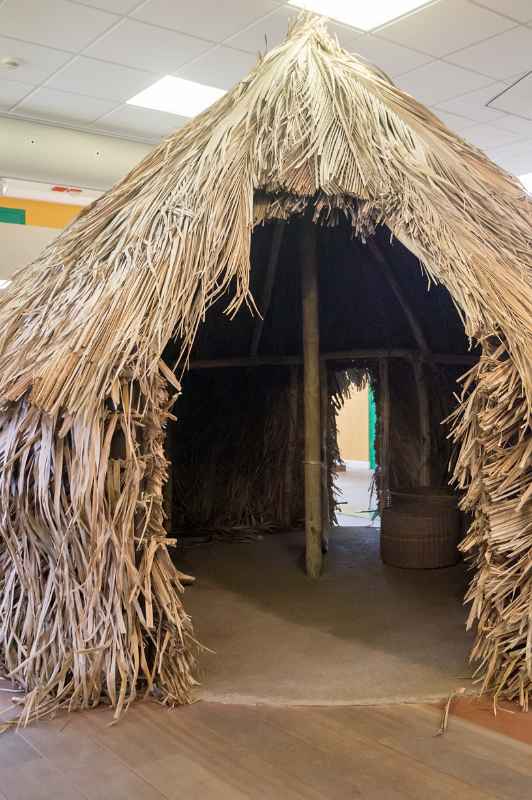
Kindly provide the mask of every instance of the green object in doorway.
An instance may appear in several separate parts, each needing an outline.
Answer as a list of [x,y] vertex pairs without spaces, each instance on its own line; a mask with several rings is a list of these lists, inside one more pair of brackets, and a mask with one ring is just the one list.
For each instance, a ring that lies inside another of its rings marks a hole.
[[376,452],[375,448],[376,428],[376,406],[374,393],[370,385],[369,387],[368,392],[368,411],[369,423],[368,427],[369,433],[369,461],[371,470],[375,470],[376,466]]
[[20,209],[5,207],[0,207],[0,222],[3,223],[17,224],[26,225],[26,219],[25,217],[26,213],[24,209]]

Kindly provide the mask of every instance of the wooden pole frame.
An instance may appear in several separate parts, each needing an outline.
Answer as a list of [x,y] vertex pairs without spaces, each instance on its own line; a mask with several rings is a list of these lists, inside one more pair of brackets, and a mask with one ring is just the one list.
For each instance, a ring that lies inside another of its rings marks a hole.
[[429,487],[431,483],[432,472],[431,468],[432,438],[430,412],[430,402],[426,363],[423,358],[412,358],[412,365],[416,386],[418,401],[420,444],[419,479],[419,485],[422,487]]
[[329,469],[328,448],[329,418],[329,385],[327,364],[324,360],[320,362],[320,380],[321,452],[322,467],[321,472],[322,502],[322,553],[328,552],[329,540],[330,518],[329,491]]
[[305,442],[304,463],[305,507],[305,559],[307,576],[316,580],[320,575],[322,568],[322,460],[320,377],[319,329],[319,269],[317,231],[311,217],[307,214],[301,221],[300,234],[302,317],[303,359],[304,431]]
[[[276,355],[271,356],[241,357],[234,357],[192,360],[188,366],[190,370],[226,368],[302,365],[303,361],[302,356],[292,355],[282,356]],[[331,362],[390,359],[410,359],[420,356],[419,351],[404,348],[400,349],[392,348],[390,349],[359,349],[343,351],[326,352],[320,355],[320,361]],[[480,355],[476,356],[471,354],[438,354],[434,353],[430,355],[435,363],[446,365],[472,366],[478,362]]]
[[391,403],[389,373],[389,364],[387,359],[379,359],[379,368],[378,398],[379,408],[379,432],[380,436],[379,459],[380,478],[379,483],[381,512],[389,503],[390,471],[390,444],[391,422]]
[[428,360],[432,360],[432,355],[426,338],[422,328],[415,315],[388,261],[381,251],[374,239],[368,240],[368,247],[375,260],[378,264],[395,296],[400,305],[407,320],[417,345],[422,354]]
[[257,319],[254,327],[250,349],[250,356],[253,357],[257,355],[259,348],[265,320],[270,306],[272,294],[280,251],[286,224],[285,220],[275,220],[273,229],[270,254],[266,272],[264,285],[262,289],[262,293],[260,315]]
[[376,241],[373,239],[368,242],[368,246],[374,258],[379,265],[387,281],[404,313],[420,352],[410,358],[417,390],[420,439],[419,484],[423,488],[431,485],[431,467],[432,437],[430,411],[430,396],[427,373],[425,363],[431,364],[434,368],[434,358],[423,330],[400,285],[388,261],[381,251]]
[[283,518],[285,527],[288,529],[292,521],[292,499],[294,476],[297,460],[297,440],[299,397],[299,369],[297,365],[291,365],[289,369],[288,401],[287,405],[288,421],[287,452],[287,456],[285,466],[285,474],[283,508]]

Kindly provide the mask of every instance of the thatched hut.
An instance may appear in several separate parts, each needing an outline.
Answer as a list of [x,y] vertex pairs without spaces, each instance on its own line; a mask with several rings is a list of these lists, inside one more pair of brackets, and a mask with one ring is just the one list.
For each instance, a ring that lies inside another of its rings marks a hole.
[[[372,380],[380,399],[379,474],[381,503],[390,485],[445,484],[448,459],[471,524],[462,548],[474,558],[470,619],[478,631],[474,652],[484,684],[526,705],[532,689],[531,554],[532,541],[531,438],[532,380],[532,206],[521,185],[456,135],[378,70],[340,48],[327,34],[321,19],[302,17],[284,44],[267,54],[245,81],[160,145],[122,181],[86,210],[14,281],[0,303],[0,659],[3,669],[24,691],[21,722],[62,708],[79,709],[110,701],[118,713],[141,692],[155,690],[166,703],[186,703],[193,685],[194,637],[183,603],[180,576],[169,555],[162,496],[169,472],[164,433],[171,434],[173,526],[290,526],[306,516],[308,569],[319,572],[321,515],[328,514],[322,458],[334,451],[334,410],[342,387],[335,385],[334,370],[354,367]],[[451,412],[455,454],[440,421]],[[455,379],[467,369],[458,401]]]

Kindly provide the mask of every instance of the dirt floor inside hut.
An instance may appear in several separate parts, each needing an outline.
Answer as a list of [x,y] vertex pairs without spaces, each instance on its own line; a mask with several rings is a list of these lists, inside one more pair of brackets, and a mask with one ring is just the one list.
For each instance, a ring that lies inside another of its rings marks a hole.
[[304,574],[304,535],[300,532],[265,536],[257,541],[233,543],[219,541],[190,546],[179,556],[180,565],[197,577],[197,583],[186,590],[186,606],[193,619],[198,639],[215,653],[203,653],[200,659],[200,697],[221,702],[288,704],[368,704],[410,700],[424,701],[445,697],[453,690],[471,686],[471,669],[467,661],[473,638],[464,629],[466,611],[462,603],[467,579],[465,565],[437,570],[402,570],[384,565],[379,557],[379,527],[338,527],[333,530],[321,580],[313,582]]

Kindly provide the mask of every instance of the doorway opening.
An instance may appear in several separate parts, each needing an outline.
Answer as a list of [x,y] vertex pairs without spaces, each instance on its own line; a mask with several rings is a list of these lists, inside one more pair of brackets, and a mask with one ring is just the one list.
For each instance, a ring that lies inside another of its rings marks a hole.
[[[312,583],[305,574],[305,400],[300,219],[257,226],[252,237],[251,289],[263,319],[242,308],[232,320],[223,313],[228,298],[221,298],[210,308],[196,338],[168,434],[167,450],[171,465],[170,525],[180,543],[176,555],[179,567],[197,578],[186,599],[199,639],[217,654],[203,656],[203,697],[301,702],[357,702],[378,699],[439,696],[466,680],[470,638],[466,633],[462,600],[466,584],[464,565],[440,571],[400,570],[384,564],[380,556],[377,508],[382,512],[394,491],[417,487],[427,472],[435,489],[446,486],[452,446],[440,422],[454,409],[457,377],[475,360],[450,295],[442,286],[430,287],[414,256],[381,225],[366,242],[354,237],[346,218],[333,227],[315,225],[319,268],[319,382],[321,430],[320,487],[324,529],[328,533],[320,582]],[[366,387],[367,419],[366,459],[374,488],[373,499],[354,502],[361,523],[346,527],[337,489],[340,459],[338,424],[349,390]],[[404,304],[414,312],[431,354],[428,362],[420,356],[419,341]],[[371,453],[369,387],[376,411]],[[419,392],[420,374],[429,403],[424,405]],[[178,355],[169,348],[165,357],[171,365]]]
[[343,381],[349,386],[343,403],[339,410],[336,419],[338,447],[338,461],[333,467],[336,478],[335,483],[338,496],[336,517],[338,525],[346,527],[366,526],[378,529],[380,524],[375,476],[376,464],[376,411],[374,394],[368,376],[358,385],[352,379],[348,371],[337,377],[337,381]]

